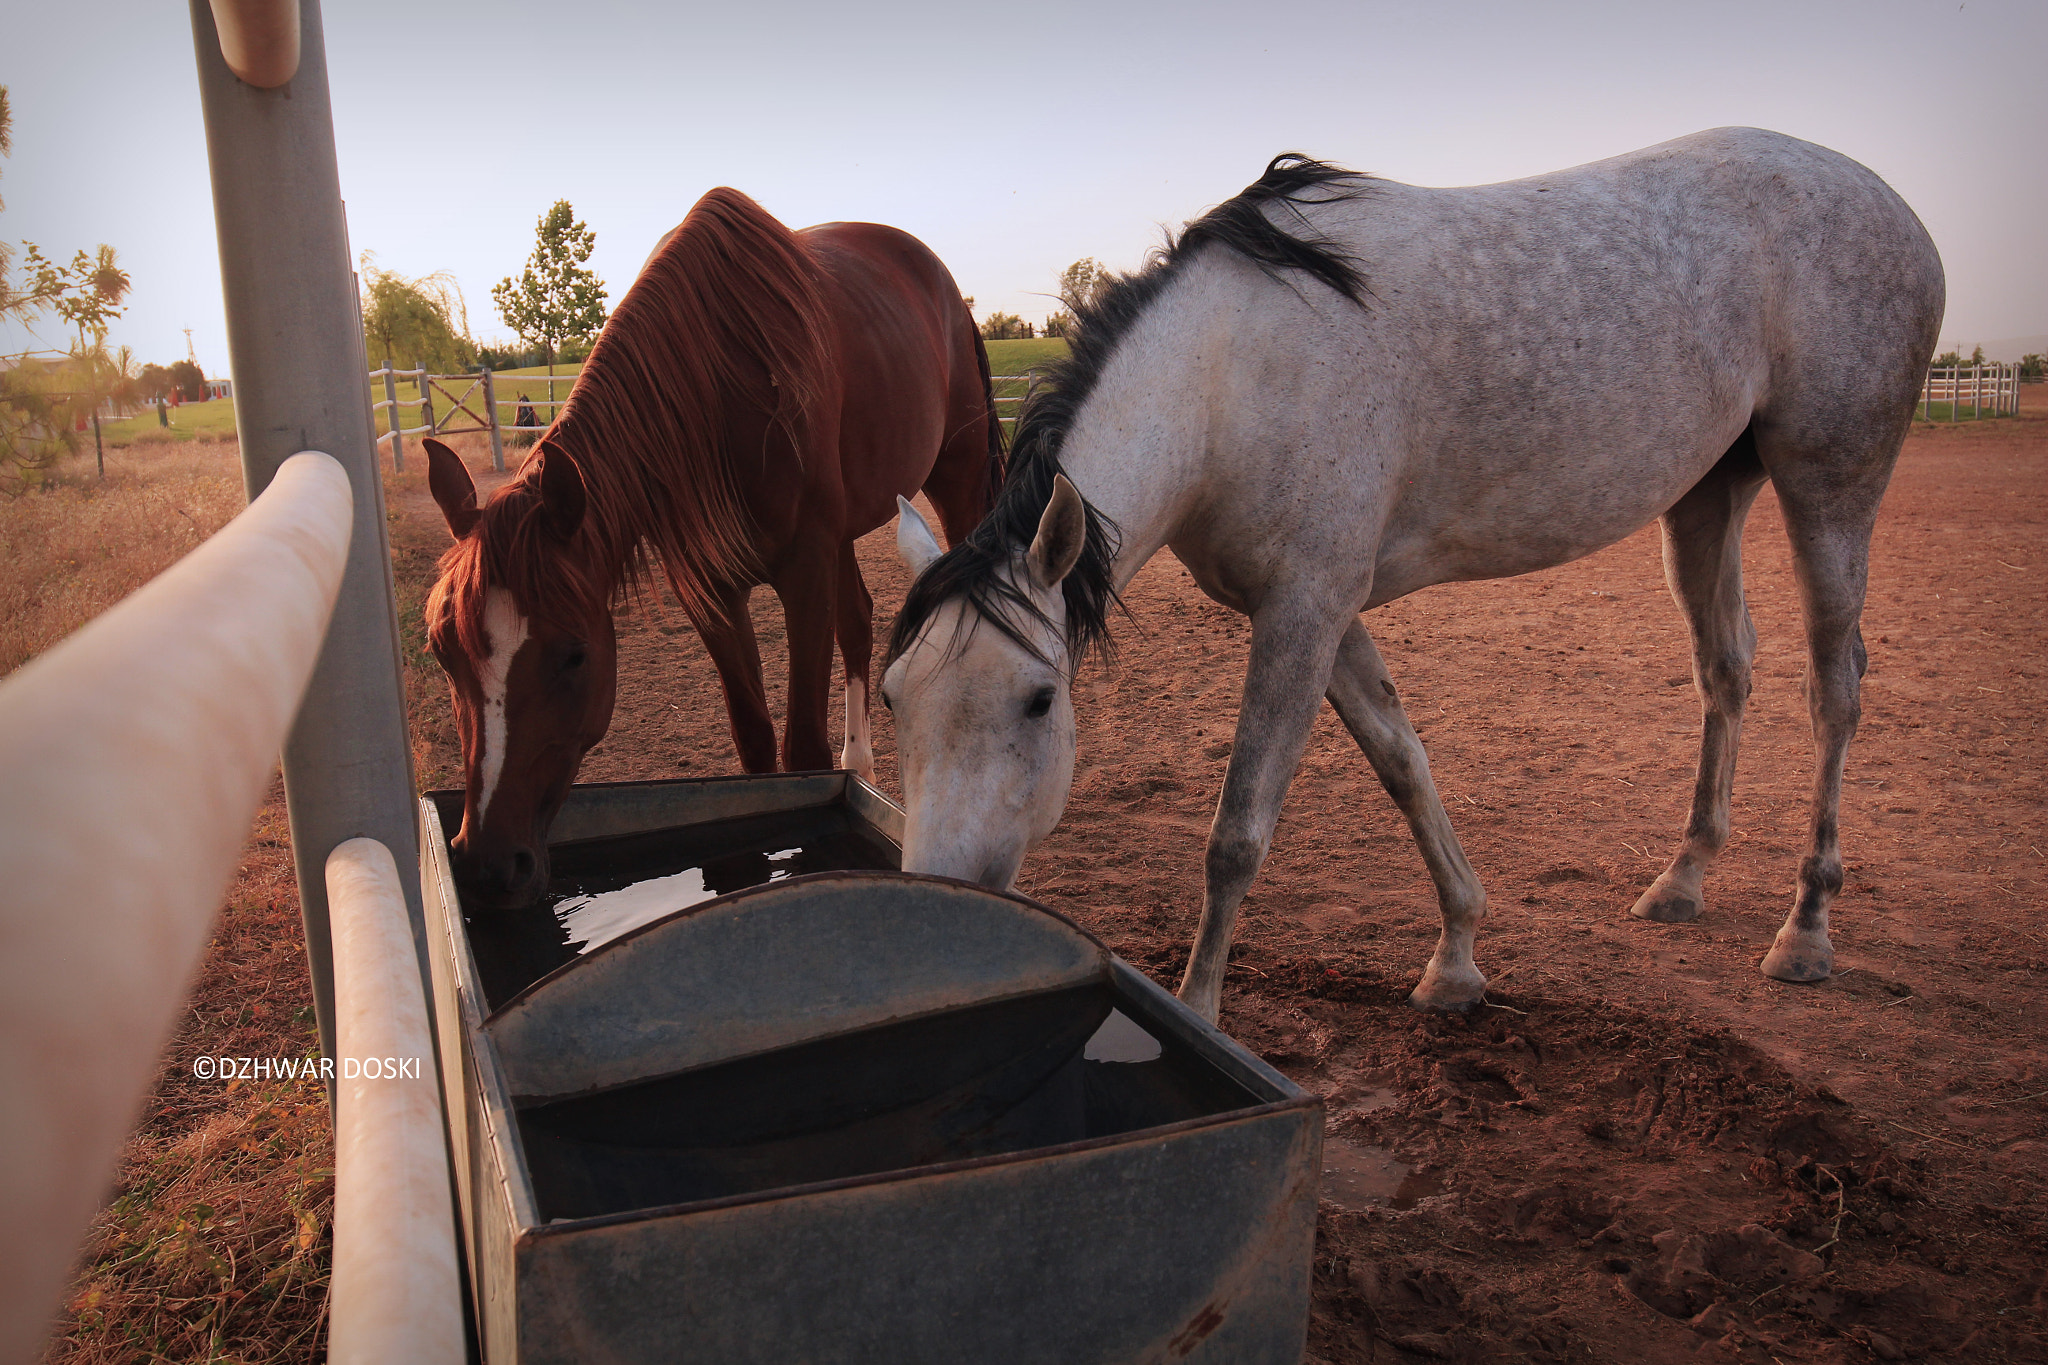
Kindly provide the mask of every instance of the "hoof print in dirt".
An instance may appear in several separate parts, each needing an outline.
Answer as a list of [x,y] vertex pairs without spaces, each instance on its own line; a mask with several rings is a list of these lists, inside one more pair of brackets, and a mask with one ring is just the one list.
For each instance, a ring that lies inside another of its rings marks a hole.
[[[1657,1259],[1632,1271],[1623,1281],[1630,1293],[1667,1317],[1683,1319],[1717,1337],[1739,1325],[1726,1305],[1731,1300],[1747,1304],[1765,1292],[1812,1283],[1827,1273],[1820,1257],[1794,1247],[1760,1225],[1749,1224],[1730,1230],[1700,1234],[1668,1230],[1651,1238]],[[1728,1325],[1715,1332],[1709,1327],[1725,1320]]]

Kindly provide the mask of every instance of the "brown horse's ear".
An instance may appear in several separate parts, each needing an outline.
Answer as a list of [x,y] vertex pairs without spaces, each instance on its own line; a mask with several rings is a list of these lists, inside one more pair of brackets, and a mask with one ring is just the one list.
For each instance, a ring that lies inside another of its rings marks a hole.
[[429,462],[428,481],[433,497],[443,512],[452,535],[459,541],[473,530],[481,516],[477,503],[475,485],[460,457],[444,443],[429,437],[425,442]]
[[573,537],[583,521],[586,509],[586,490],[581,474],[574,460],[555,447],[547,447],[541,452],[540,489],[543,513],[549,530],[558,538],[565,541]]

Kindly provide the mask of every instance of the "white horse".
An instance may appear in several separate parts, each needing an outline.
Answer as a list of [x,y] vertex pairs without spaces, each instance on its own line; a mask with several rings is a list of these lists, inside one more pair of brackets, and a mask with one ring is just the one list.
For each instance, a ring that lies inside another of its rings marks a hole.
[[928,526],[904,503],[898,542],[918,575],[896,626],[880,694],[895,714],[908,817],[903,866],[1004,887],[1063,812],[1075,753],[1070,678],[1088,648],[1103,641],[1116,593],[1159,548],[1170,548],[1209,596],[1251,616],[1252,646],[1236,737],[1207,848],[1204,911],[1180,995],[1214,1020],[1238,904],[1258,871],[1321,698],[1327,696],[1409,823],[1440,897],[1443,933],[1410,1003],[1456,1011],[1484,999],[1472,943],[1487,903],[1432,783],[1425,755],[1359,613],[1436,583],[1517,575],[1584,557],[1661,517],[1667,581],[1690,626],[1704,734],[1691,814],[1676,854],[1632,909],[1646,920],[1687,921],[1701,913],[1703,871],[1723,846],[1755,637],[1743,594],[1739,546],[1746,512],[1767,478],[1784,508],[1809,649],[1808,699],[1817,751],[1809,851],[1799,867],[1794,905],[1761,969],[1780,981],[1819,981],[1832,973],[1827,910],[1843,879],[1837,827],[1843,760],[1858,721],[1868,541],[1944,311],[1938,254],[1912,211],[1869,170],[1829,150],[1758,129],[1719,129],[1553,175],[1468,189],[1428,189],[1373,180],[1289,154],[1082,310],[1070,357],[1022,418],[999,506],[969,538],[942,556]]

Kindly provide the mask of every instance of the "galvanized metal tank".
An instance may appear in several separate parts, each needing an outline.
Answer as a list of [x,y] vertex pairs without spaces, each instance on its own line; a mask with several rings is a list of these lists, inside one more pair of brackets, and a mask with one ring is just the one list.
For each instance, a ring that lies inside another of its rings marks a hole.
[[[511,922],[466,921],[450,872],[444,821],[460,820],[461,793],[433,793],[422,802],[422,842],[441,1060],[482,1354],[486,1362],[1046,1362],[1298,1362],[1304,1346],[1322,1126],[1321,1106],[1067,920],[1023,897],[891,870],[902,814],[856,777],[830,773],[576,787],[550,842],[558,883],[614,887]],[[565,919],[604,941],[580,951],[557,928]],[[804,871],[840,860],[868,870]]]

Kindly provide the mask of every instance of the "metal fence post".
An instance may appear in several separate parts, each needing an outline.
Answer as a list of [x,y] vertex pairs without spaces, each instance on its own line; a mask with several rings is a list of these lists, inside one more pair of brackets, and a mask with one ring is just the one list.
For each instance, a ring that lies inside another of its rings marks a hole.
[[403,472],[403,436],[401,432],[400,410],[396,398],[396,387],[392,372],[392,362],[388,354],[384,360],[384,384],[387,402],[386,415],[390,433],[394,471]]
[[[357,379],[364,360],[338,175],[319,0],[299,0],[301,60],[294,75],[278,89],[259,89],[236,78],[223,58],[210,0],[190,0],[212,184],[245,484],[252,496],[267,486],[281,463],[299,450],[326,450],[345,467],[353,491],[355,512],[341,594],[306,695],[283,750],[283,769],[321,1047],[333,1055],[334,1001],[325,865],[329,852],[347,839],[365,835],[386,845],[402,867],[417,861],[414,789],[384,497],[369,404]],[[423,980],[427,967],[424,921],[417,880],[409,880],[405,894]]]
[[504,472],[504,462],[502,437],[491,368],[487,366],[482,369],[484,396],[488,417],[489,436],[492,454],[492,467],[495,472]]
[[428,436],[436,434],[436,424],[431,397],[430,379],[423,359],[420,363],[417,381],[421,405],[422,423],[427,429]]

